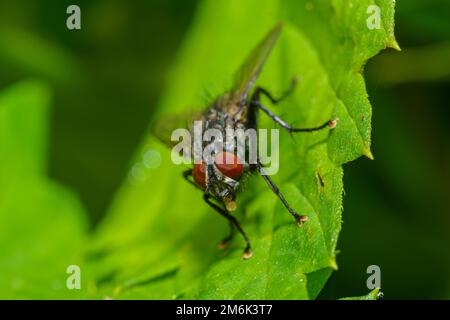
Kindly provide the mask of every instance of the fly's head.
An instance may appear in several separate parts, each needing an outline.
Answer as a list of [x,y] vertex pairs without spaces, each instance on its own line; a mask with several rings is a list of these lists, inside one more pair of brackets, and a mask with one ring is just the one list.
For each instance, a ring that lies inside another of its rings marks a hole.
[[244,165],[236,154],[229,152],[220,152],[214,156],[214,160],[210,163],[195,164],[193,170],[193,177],[196,183],[215,198],[223,203],[228,211],[234,211],[236,208],[236,193],[239,185],[239,181],[244,172]]

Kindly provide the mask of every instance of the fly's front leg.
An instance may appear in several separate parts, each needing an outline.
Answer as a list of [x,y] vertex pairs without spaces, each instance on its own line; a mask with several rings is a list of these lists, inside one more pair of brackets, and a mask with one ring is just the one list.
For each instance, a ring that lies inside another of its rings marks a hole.
[[258,171],[270,188],[278,197],[286,208],[291,214],[294,218],[299,226],[304,222],[308,220],[308,216],[298,214],[289,204],[282,194],[278,188],[267,175],[264,174],[262,169],[263,169],[262,165],[258,162],[257,167]]
[[[245,259],[249,259],[252,257],[252,253],[249,239],[240,225],[236,218],[220,207],[211,201],[209,194],[204,194],[203,198],[205,202],[227,219],[230,224],[230,232],[228,236],[224,239],[218,245],[219,249],[225,249],[230,242],[233,238],[235,229],[238,229],[244,238],[246,245],[243,257]],[[189,178],[193,176],[192,175],[192,169],[187,170],[183,171],[183,178],[195,187],[203,192],[204,190],[193,181]]]
[[233,224],[230,221],[229,223],[230,231],[229,235],[225,238],[218,244],[218,248],[222,250],[226,248],[229,244],[230,242],[234,237],[235,232],[235,228]]
[[220,214],[226,218],[230,223],[232,225],[238,230],[243,237],[246,243],[246,246],[244,251],[243,256],[244,259],[248,259],[252,257],[252,254],[250,242],[246,234],[235,217],[230,214],[225,210],[216,204],[212,201],[211,200],[211,196],[208,194],[204,194],[203,198],[204,198],[205,202],[209,205]]
[[198,185],[189,178],[192,177],[192,169],[188,169],[188,170],[183,171],[183,178],[195,187],[203,192],[204,190]]

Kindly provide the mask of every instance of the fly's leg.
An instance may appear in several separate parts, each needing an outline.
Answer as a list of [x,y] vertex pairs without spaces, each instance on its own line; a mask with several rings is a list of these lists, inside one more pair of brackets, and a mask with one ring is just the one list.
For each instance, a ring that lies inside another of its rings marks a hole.
[[274,113],[261,104],[259,101],[252,101],[252,105],[253,104],[260,109],[266,113],[270,118],[281,126],[289,132],[309,132],[318,131],[327,127],[331,129],[333,129],[336,127],[337,121],[336,119],[330,120],[321,125],[317,127],[309,128],[295,128],[289,125],[282,119]]
[[[235,233],[235,224],[227,218],[229,221],[230,228],[230,232],[228,236],[221,241],[218,245],[219,249],[225,249],[233,238]],[[189,169],[183,172],[183,175],[184,179],[190,183],[198,189],[202,191],[205,191],[200,187],[193,181],[189,178],[192,176],[192,171],[193,170]],[[244,233],[243,235],[246,240],[248,250],[246,249],[247,254],[248,258],[247,259],[251,257],[251,252],[249,243]],[[218,209],[223,210],[217,206],[209,201],[205,199],[206,202],[216,210],[218,211]],[[243,229],[242,232],[240,233],[243,233]],[[220,213],[223,215],[221,212]]]
[[286,123],[286,122],[263,105],[258,101],[252,101],[251,103],[258,108],[265,112],[271,119],[277,123],[286,130],[291,133],[296,132],[311,132],[318,131],[327,127],[331,129],[335,128],[338,120],[334,119],[330,120],[319,126],[310,128],[295,128]]
[[271,95],[267,90],[261,87],[256,87],[254,92],[252,96],[252,100],[257,100],[258,102],[261,94],[265,95],[274,105],[275,105],[282,101],[294,92],[298,82],[298,76],[296,76],[292,79],[290,87],[280,96],[281,97],[276,98]]
[[188,169],[188,170],[183,171],[182,176],[183,174],[183,178],[191,184],[198,189],[202,191],[205,191],[202,188],[189,178],[192,177],[192,169]]
[[251,112],[250,119],[250,123],[256,123],[255,108],[257,108],[261,110],[268,115],[271,119],[277,123],[286,130],[291,133],[296,132],[312,132],[317,131],[323,129],[327,127],[331,129],[335,128],[338,120],[334,119],[330,120],[323,124],[319,126],[310,128],[295,128],[286,123],[284,120],[271,111],[260,102],[260,95],[263,94],[274,104],[278,103],[284,99],[292,93],[295,87],[297,82],[296,77],[292,82],[291,86],[282,96],[277,99],[272,96],[267,90],[260,87],[256,88],[251,98],[250,105]]
[[235,233],[235,229],[234,225],[230,222],[229,221],[230,231],[229,235],[225,238],[218,244],[218,248],[222,250],[226,248],[229,244],[232,239],[233,239]]
[[[281,97],[276,98],[271,95],[267,90],[261,87],[256,87],[252,96],[251,101],[256,100],[260,101],[258,100],[261,94],[265,95],[275,106],[277,104],[289,96],[294,91],[296,86],[298,82],[298,76],[296,76],[292,79],[290,87],[280,96]],[[235,115],[239,114],[242,110],[244,106],[243,104],[238,110]],[[250,103],[250,108],[252,108],[252,106]],[[254,122],[256,120],[249,120]]]
[[243,259],[247,259],[251,258],[252,254],[251,247],[249,240],[246,234],[235,217],[230,214],[225,210],[218,206],[218,205],[211,201],[211,196],[208,194],[204,194],[203,198],[204,198],[205,202],[209,205],[220,214],[226,218],[229,222],[231,224],[236,228],[243,237],[246,243],[246,246],[243,255]]
[[258,162],[257,169],[260,174],[266,182],[272,191],[276,194],[288,211],[289,211],[296,221],[297,225],[299,226],[304,222],[308,220],[308,216],[298,214],[289,204],[282,194],[278,188],[267,175],[264,174],[262,169],[263,169],[262,165]]

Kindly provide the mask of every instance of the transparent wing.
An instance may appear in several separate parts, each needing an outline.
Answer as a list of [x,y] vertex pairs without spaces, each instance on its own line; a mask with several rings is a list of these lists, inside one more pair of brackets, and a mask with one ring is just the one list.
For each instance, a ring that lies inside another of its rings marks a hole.
[[164,116],[156,120],[151,128],[152,134],[159,140],[170,148],[176,145],[179,141],[171,141],[172,132],[176,129],[188,129],[190,132],[194,121],[202,119],[202,111],[195,111],[189,110],[185,112],[180,114]]
[[280,34],[283,25],[280,23],[275,27],[269,33],[253,51],[241,67],[235,76],[235,84],[232,91],[234,97],[239,96],[241,101],[246,99],[250,90],[251,90],[265,63]]

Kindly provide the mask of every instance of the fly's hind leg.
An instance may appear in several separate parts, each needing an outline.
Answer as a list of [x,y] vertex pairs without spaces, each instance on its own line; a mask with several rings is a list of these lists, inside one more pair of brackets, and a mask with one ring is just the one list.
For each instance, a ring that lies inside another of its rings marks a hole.
[[252,257],[252,254],[250,242],[245,232],[240,225],[236,218],[230,214],[225,210],[216,204],[211,200],[211,196],[208,194],[204,194],[203,198],[204,198],[205,202],[209,205],[220,214],[226,218],[229,222],[232,225],[236,228],[243,237],[246,243],[246,246],[244,251],[243,256],[244,259],[248,259]]
[[252,100],[259,100],[261,94],[265,95],[274,105],[278,104],[286,98],[293,93],[298,83],[299,76],[295,76],[292,80],[290,86],[280,97],[276,98],[267,90],[261,87],[256,87],[252,96]]
[[[315,127],[307,128],[297,128],[293,127],[285,122],[282,118],[278,116],[266,107],[260,102],[260,98],[261,94],[265,95],[273,104],[277,104],[291,94],[295,88],[297,82],[297,76],[293,78],[290,88],[283,94],[278,98],[274,98],[266,89],[259,87],[256,88],[251,98],[250,103],[250,107],[251,113],[255,113],[258,108],[268,115],[271,119],[277,123],[286,130],[291,133],[296,132],[312,132],[317,131],[323,129],[327,127],[331,129],[335,128],[337,123],[337,119],[332,119],[319,126]],[[250,120],[256,124],[256,118],[254,115],[250,115]]]

